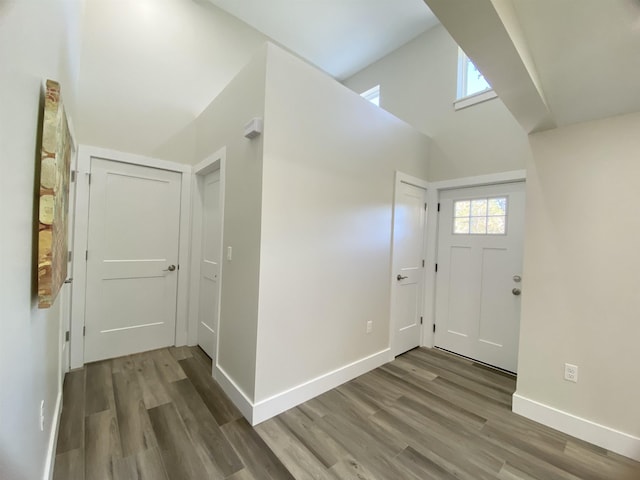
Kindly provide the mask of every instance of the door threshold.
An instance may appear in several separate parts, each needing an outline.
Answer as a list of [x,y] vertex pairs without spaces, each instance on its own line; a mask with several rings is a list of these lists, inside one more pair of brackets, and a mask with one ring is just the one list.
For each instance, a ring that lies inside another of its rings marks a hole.
[[432,347],[438,350],[470,361],[479,366],[487,368],[509,376],[517,378],[517,373],[486,363],[470,357],[465,356],[460,354],[437,346]]

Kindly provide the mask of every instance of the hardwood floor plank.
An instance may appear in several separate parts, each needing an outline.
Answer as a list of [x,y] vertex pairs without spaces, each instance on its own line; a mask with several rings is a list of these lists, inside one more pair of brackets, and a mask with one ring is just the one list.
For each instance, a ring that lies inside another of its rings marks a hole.
[[339,480],[384,480],[384,479],[374,474],[363,465],[351,457],[350,458],[346,458],[340,461],[329,470],[329,472],[334,479]]
[[208,469],[220,472],[223,478],[243,469],[244,465],[221,430],[213,416],[188,378],[167,385],[167,389],[196,447],[197,452],[205,465]]
[[192,357],[192,353],[190,347],[186,346],[180,346],[178,347],[169,347],[168,349],[170,353],[177,361]]
[[221,427],[228,440],[234,448],[250,473],[261,480],[289,480],[294,478],[281,461],[267,446],[260,436],[256,432],[244,419],[240,419],[228,423]]
[[193,346],[195,347],[190,347],[191,351],[192,357],[200,361],[205,368],[209,376],[212,376],[212,359],[198,346]]
[[116,459],[114,462],[114,478],[120,480],[169,480],[158,448],[154,447],[123,458]]
[[85,414],[86,416],[113,408],[113,394],[111,364],[109,361],[90,363],[86,366],[85,395]]
[[110,409],[85,417],[85,478],[88,480],[114,480],[114,461],[122,456],[117,421],[114,414]]
[[396,459],[400,466],[419,479],[430,480],[457,480],[456,476],[450,473],[414,449],[409,445],[404,451],[400,453]]
[[56,450],[58,454],[74,450],[83,448],[84,432],[85,370],[76,370],[67,374],[64,381],[63,392],[63,404],[58,433],[58,440]]
[[135,356],[133,358],[138,380],[140,384],[142,391],[144,403],[147,409],[150,409],[170,402],[170,398],[167,393],[163,385],[163,380],[160,376],[153,358],[148,355],[144,354]]
[[240,418],[243,416],[222,390],[213,380],[210,373],[205,370],[201,362],[195,358],[188,358],[179,362],[183,370],[220,426]]
[[429,427],[423,426],[421,420],[405,417],[402,411],[393,413],[389,411],[381,411],[372,417],[373,420],[391,430],[395,430],[399,434],[408,440],[410,446],[444,470],[461,479],[468,480],[492,480],[501,467],[503,462],[494,462],[480,451],[475,451],[467,444],[461,441],[460,437],[449,434],[443,436],[441,431],[431,431]]
[[137,376],[134,371],[122,372],[112,374],[114,390],[116,410],[123,455],[128,456],[157,446],[157,442],[149,419],[142,392]]
[[296,480],[309,480],[326,478],[327,474],[327,470],[320,460],[300,442],[280,419],[274,418],[260,424],[255,429],[260,436],[268,446],[280,460]]
[[55,459],[55,464],[53,480],[84,480],[84,468],[84,448],[76,448],[57,455]]
[[392,363],[398,367],[406,372],[409,376],[413,376],[419,379],[426,381],[431,381],[438,377],[438,375],[432,372],[427,369],[419,367],[413,362],[401,356],[395,359]]
[[211,477],[211,474],[207,472],[201,460],[195,451],[195,447],[173,403],[167,403],[149,410],[150,419],[156,436],[163,461],[169,479],[192,480],[198,480]]
[[186,378],[186,374],[185,374],[177,360],[170,354],[168,349],[162,349],[149,352],[150,357],[153,358],[157,369],[162,378],[167,382],[174,382]]
[[227,476],[227,480],[261,480],[257,477],[254,477],[249,471],[249,470],[245,468],[228,477]]
[[348,452],[338,443],[321,429],[303,412],[301,408],[294,408],[285,412],[278,417],[289,430],[315,457],[319,459],[326,468],[330,468],[340,460],[349,456]]

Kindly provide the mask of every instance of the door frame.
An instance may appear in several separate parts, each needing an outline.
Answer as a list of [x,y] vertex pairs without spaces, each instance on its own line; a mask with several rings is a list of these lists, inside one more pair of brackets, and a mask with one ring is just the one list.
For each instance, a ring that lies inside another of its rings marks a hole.
[[[191,274],[189,303],[188,336],[187,341],[189,345],[197,345],[198,337],[199,306],[202,246],[202,220],[204,197],[204,180],[207,174],[220,170],[220,177],[219,205],[220,211],[220,265],[218,287],[219,302],[217,306],[218,310],[216,330],[216,357],[220,341],[220,334],[219,329],[222,298],[223,260],[224,209],[225,187],[226,147],[223,147],[207,157],[193,167],[192,200],[191,257]],[[212,361],[214,369],[217,364],[217,358]]]
[[[435,310],[436,276],[435,267],[438,251],[438,227],[439,215],[427,215],[427,244],[426,259],[427,271],[425,277],[425,303],[422,345],[433,349],[435,343],[435,336],[432,328],[435,323]],[[441,191],[461,188],[476,187],[526,181],[526,169],[497,173],[432,182],[428,182],[427,199],[428,205],[438,205]]]
[[[397,260],[394,241],[395,235],[395,209],[398,202],[398,196],[400,192],[400,187],[402,183],[408,184],[426,190],[425,200],[429,206],[429,182],[396,170],[395,174],[394,191],[394,199],[392,209],[391,260],[390,281],[390,303],[389,318],[390,338],[389,343],[391,352],[390,357],[394,358],[396,335],[396,328],[393,315],[396,298],[396,285],[397,281],[394,276]],[[423,270],[422,286],[423,290],[421,311],[424,318],[427,302],[426,304],[427,283],[426,276],[427,261],[426,263],[427,247],[429,242],[428,233],[428,221],[431,216],[428,206],[425,213],[425,228],[423,234],[423,254],[425,257],[425,267]],[[424,345],[424,334],[425,326],[424,319],[421,328],[421,338],[420,345]]]
[[90,170],[92,157],[181,173],[181,194],[178,261],[179,267],[178,273],[175,341],[176,346],[187,344],[188,328],[188,287],[190,265],[189,258],[190,250],[189,233],[191,221],[191,178],[192,166],[109,149],[85,145],[79,145],[77,158],[76,193],[73,272],[70,340],[71,368],[81,368],[84,364],[84,332],[86,305],[87,259],[81,252],[87,251],[89,219]]

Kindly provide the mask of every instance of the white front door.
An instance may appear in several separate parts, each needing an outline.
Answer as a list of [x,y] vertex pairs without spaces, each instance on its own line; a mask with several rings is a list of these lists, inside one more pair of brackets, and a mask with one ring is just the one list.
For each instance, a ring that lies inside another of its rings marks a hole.
[[203,180],[202,191],[203,206],[202,215],[202,250],[200,269],[198,323],[198,343],[211,358],[215,359],[217,344],[217,334],[219,295],[219,286],[221,243],[220,181],[220,171],[218,170],[206,175]]
[[181,174],[174,172],[102,159],[92,158],[91,165],[85,328],[85,362],[115,357],[175,344],[175,334],[181,179]]
[[524,182],[508,184],[450,190],[441,193],[440,201],[436,291],[436,322],[435,345],[445,349],[512,372],[516,372],[519,336],[521,277],[525,197]]
[[396,356],[420,345],[424,282],[424,243],[426,212],[426,189],[406,182],[400,182],[396,194],[394,209],[393,250],[393,272],[392,326],[393,330],[392,349]]

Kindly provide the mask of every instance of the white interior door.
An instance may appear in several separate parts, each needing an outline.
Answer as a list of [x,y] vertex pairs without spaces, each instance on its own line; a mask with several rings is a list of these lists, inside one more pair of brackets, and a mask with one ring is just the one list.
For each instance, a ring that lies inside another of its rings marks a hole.
[[85,329],[85,362],[94,361],[172,345],[175,343],[175,333],[181,178],[181,173],[93,158],[91,164]]
[[512,372],[516,372],[519,335],[522,256],[525,194],[524,182],[444,191],[440,196],[439,231],[436,290],[436,322],[435,345],[454,352]]
[[393,352],[396,356],[420,345],[424,282],[424,243],[426,212],[426,189],[400,181],[396,194],[394,209],[393,252],[393,280],[392,319],[393,337],[392,346]]
[[202,241],[199,289],[198,328],[198,343],[211,358],[215,359],[217,344],[218,308],[219,304],[219,287],[221,244],[220,179],[220,171],[218,170],[206,175],[203,180],[202,191],[203,206],[202,215]]

